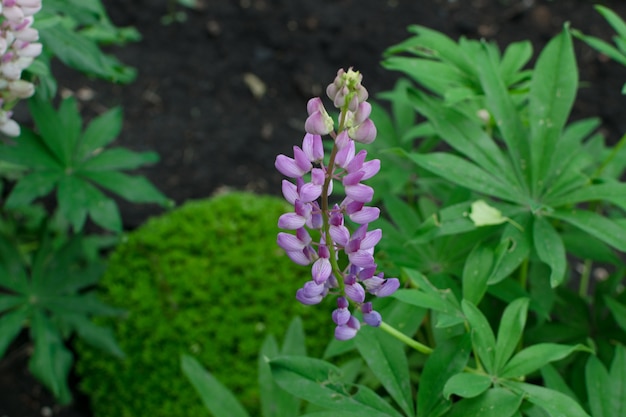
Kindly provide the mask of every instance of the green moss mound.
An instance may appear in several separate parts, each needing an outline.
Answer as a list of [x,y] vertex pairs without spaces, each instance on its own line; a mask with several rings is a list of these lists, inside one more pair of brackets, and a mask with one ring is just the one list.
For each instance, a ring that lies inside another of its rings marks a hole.
[[205,200],[188,203],[173,212],[151,220],[128,236],[128,240],[116,249],[101,283],[103,302],[128,310],[127,318],[105,323],[114,327],[117,340],[127,357],[123,360],[115,359],[80,345],[78,368],[82,390],[90,396],[96,417],[179,417],[208,415],[197,395],[180,371],[180,353],[190,353],[236,394],[252,415],[258,414],[257,357],[261,343],[269,332],[281,338],[294,315],[303,317],[309,353],[319,355],[333,334],[329,315],[333,306],[302,307],[295,299],[295,291],[310,277],[308,268],[293,264],[276,244],[277,217],[289,208],[278,198],[241,193],[232,193]]

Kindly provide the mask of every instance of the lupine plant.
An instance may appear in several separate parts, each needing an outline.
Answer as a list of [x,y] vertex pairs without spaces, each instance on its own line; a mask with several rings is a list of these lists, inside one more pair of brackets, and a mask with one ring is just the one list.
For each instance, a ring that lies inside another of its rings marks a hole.
[[[86,74],[118,82],[131,82],[135,76],[135,71],[102,52],[99,45],[103,43],[122,43],[139,37],[133,28],[122,29],[112,26],[99,0],[2,0],[0,6],[0,130],[6,137],[0,141],[0,295],[0,357],[4,356],[10,345],[25,328],[34,346],[28,368],[56,397],[60,403],[70,402],[71,395],[67,380],[73,364],[73,355],[66,342],[77,336],[113,355],[123,356],[109,329],[94,324],[88,319],[94,315],[117,315],[122,312],[98,301],[92,291],[103,271],[102,249],[111,246],[119,239],[124,226],[115,200],[100,189],[134,202],[168,204],[168,200],[145,178],[126,174],[121,171],[156,162],[158,156],[151,152],[138,153],[122,148],[105,149],[119,135],[123,115],[118,107],[96,117],[84,128],[77,101],[71,97],[63,100],[56,111],[54,104],[58,86],[50,68],[51,60],[58,58],[67,65]],[[19,100],[26,99],[35,127],[20,126],[11,116]],[[89,236],[84,233],[88,221],[110,233]],[[15,347],[14,352],[28,352],[28,346]]]
[[[282,193],[295,210],[280,217],[278,226],[293,232],[280,232],[277,243],[295,263],[311,267],[311,277],[294,296],[300,303],[316,304],[323,298],[335,294],[338,308],[331,315],[337,330],[322,360],[273,350],[262,355],[278,387],[309,404],[299,415],[314,417],[346,416],[491,417],[606,417],[626,414],[626,304],[624,254],[626,250],[625,185],[621,180],[626,166],[622,143],[607,145],[598,130],[599,120],[569,120],[579,81],[570,27],[566,26],[539,55],[534,68],[527,69],[533,50],[528,42],[512,43],[503,54],[494,43],[461,39],[457,43],[436,31],[413,25],[413,37],[388,49],[382,65],[409,77],[379,97],[390,102],[391,115],[378,105],[370,106],[359,72],[340,70],[326,94],[340,112],[336,122],[328,115],[319,97],[308,102],[303,147],[294,147],[293,158],[279,154],[275,168],[295,182],[283,181]],[[213,378],[188,358],[183,358],[183,367],[214,416],[247,415]],[[295,405],[268,391],[275,407],[264,410],[264,417],[297,415]],[[328,360],[356,349],[362,358],[334,365]],[[598,8],[623,37],[624,22],[612,12]],[[334,181],[347,196],[331,203]],[[381,160],[366,161],[364,144],[376,151]],[[331,136],[330,156],[325,154],[321,136]],[[399,278],[385,279],[378,267]],[[382,210],[365,205],[379,201]],[[574,32],[580,38],[589,41],[590,37]]]

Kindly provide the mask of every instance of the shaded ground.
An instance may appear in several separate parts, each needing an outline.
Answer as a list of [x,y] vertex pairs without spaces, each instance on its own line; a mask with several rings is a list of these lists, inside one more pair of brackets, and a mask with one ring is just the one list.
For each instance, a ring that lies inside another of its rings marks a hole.
[[[93,97],[82,102],[86,114],[94,114],[118,104],[125,108],[125,124],[119,143],[135,150],[156,150],[161,156],[162,162],[143,171],[165,194],[180,203],[188,199],[205,197],[224,186],[278,194],[281,176],[273,169],[275,154],[289,152],[302,138],[306,99],[321,93],[338,68],[352,66],[364,73],[364,83],[372,95],[390,88],[397,77],[378,66],[384,48],[407,38],[407,25],[417,23],[445,32],[455,39],[462,35],[496,40],[501,48],[514,41],[530,39],[538,52],[566,21],[587,33],[609,39],[613,32],[594,10],[590,1],[476,0],[439,0],[419,1],[397,0],[205,0],[198,10],[187,10],[185,23],[162,24],[161,18],[169,12],[165,0],[104,0],[112,18],[120,26],[135,25],[144,36],[142,42],[112,51],[124,62],[139,69],[140,77],[131,86],[115,86],[85,79],[67,71],[60,72],[60,83],[72,92],[87,87],[93,91]],[[582,79],[591,87],[582,90],[575,108],[575,117],[602,116],[608,137],[614,142],[626,129],[626,119],[618,113],[626,102],[619,92],[626,79],[626,69],[604,59],[589,48],[576,44]],[[28,417],[45,416],[90,417],[88,406],[81,399],[72,407],[57,407],[44,390],[29,377],[25,366],[28,349],[23,340],[11,348],[11,359],[0,361],[0,417]],[[154,207],[122,205],[126,227],[133,228],[160,210]],[[251,73],[266,86],[266,92],[256,99],[246,81]],[[626,17],[626,3],[620,0],[602,2]]]

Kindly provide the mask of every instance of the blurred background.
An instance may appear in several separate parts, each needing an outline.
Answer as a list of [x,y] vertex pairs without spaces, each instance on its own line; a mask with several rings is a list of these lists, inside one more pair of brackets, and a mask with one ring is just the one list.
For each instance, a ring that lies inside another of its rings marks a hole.
[[[536,55],[550,38],[560,31],[565,21],[586,33],[608,40],[614,33],[593,7],[594,2],[586,0],[357,0],[185,0],[187,7],[174,0],[104,0],[114,24],[121,26],[135,26],[143,36],[143,41],[110,50],[125,63],[138,68],[139,76],[135,82],[126,86],[115,86],[78,77],[72,71],[58,77],[67,94],[76,94],[87,113],[97,114],[115,105],[123,105],[126,122],[118,143],[136,150],[156,150],[162,161],[143,172],[164,192],[178,203],[187,199],[207,197],[223,186],[274,194],[280,194],[280,177],[273,165],[276,153],[291,152],[291,146],[301,143],[307,99],[322,93],[338,69],[352,66],[364,73],[364,84],[373,96],[392,87],[398,75],[382,69],[379,63],[386,48],[408,37],[407,25],[418,24],[442,31],[455,40],[462,36],[495,41],[502,49],[512,42],[528,39],[532,41]],[[626,129],[626,120],[619,114],[626,102],[620,91],[626,77],[626,69],[576,41],[582,86],[573,117],[602,116],[609,141],[616,141]],[[127,228],[133,228],[161,209],[149,206],[121,205]],[[621,0],[601,2],[622,16],[626,16],[626,3]]]

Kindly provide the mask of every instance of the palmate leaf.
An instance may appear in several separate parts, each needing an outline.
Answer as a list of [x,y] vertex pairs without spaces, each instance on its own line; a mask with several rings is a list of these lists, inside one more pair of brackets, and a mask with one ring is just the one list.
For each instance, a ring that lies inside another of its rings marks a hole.
[[564,243],[561,237],[551,224],[543,217],[535,216],[533,220],[533,235],[535,250],[540,260],[545,263],[551,268],[550,283],[553,288],[561,284],[565,276],[567,262]]
[[169,204],[169,200],[151,183],[144,176],[131,176],[120,172],[112,171],[103,172],[92,171],[88,172],[82,172],[83,176],[93,181],[99,185],[120,196],[131,202],[138,203],[156,203],[165,206]]
[[455,403],[450,412],[447,416],[452,417],[513,417],[521,405],[524,396],[503,388],[494,388],[486,391],[479,396],[472,398],[467,398]]
[[[501,78],[499,69],[497,65],[497,58],[490,53],[490,49],[485,45],[477,52],[476,63],[482,88],[484,92],[487,108],[492,116],[505,144],[518,184],[526,186],[530,177],[524,161],[530,161],[530,151],[527,136],[527,130],[523,125],[517,108],[504,82]],[[524,189],[525,195],[528,190]]]
[[82,164],[79,171],[102,171],[125,170],[135,169],[147,164],[152,164],[158,162],[160,156],[155,152],[134,152],[125,148],[112,148],[99,153]]
[[524,383],[511,381],[507,381],[502,384],[508,388],[523,395],[527,401],[540,407],[547,412],[549,417],[590,417],[576,401],[570,397],[557,391],[540,386]]
[[607,183],[593,184],[579,188],[571,192],[564,194],[545,200],[545,203],[553,207],[561,207],[567,205],[575,205],[579,203],[591,201],[603,201],[611,203],[625,210],[626,210],[626,183],[616,182],[605,182]]
[[472,343],[477,354],[484,367],[489,374],[495,375],[495,352],[496,340],[488,321],[479,309],[473,304],[464,299],[461,303],[462,310],[469,323],[471,330],[471,335]]
[[386,390],[401,408],[406,416],[414,416],[414,406],[412,398],[408,361],[402,343],[376,328],[366,326],[359,331],[355,340],[357,348],[371,370]]
[[437,134],[456,150],[469,158],[478,166],[498,177],[506,178],[511,187],[519,189],[515,181],[511,165],[500,149],[484,130],[479,121],[478,117],[471,118],[454,107],[444,105],[439,101],[430,97],[416,89],[409,89],[409,98],[418,111],[426,117],[434,128]]
[[439,344],[426,361],[421,377],[421,381],[428,381],[428,383],[420,383],[418,387],[417,410],[417,416],[442,416],[450,406],[450,402],[444,398],[443,392],[445,384],[452,376],[461,372],[466,365],[471,351],[471,342],[468,334],[456,338],[447,340]]
[[181,368],[183,373],[191,383],[201,399],[206,408],[216,417],[249,417],[249,415],[233,394],[224,386],[211,374],[204,369],[197,360],[190,356],[183,354],[181,357]]
[[31,330],[31,336],[35,342],[35,348],[32,356],[29,362],[29,369],[33,375],[37,377],[55,396],[58,400],[60,404],[68,404],[71,400],[71,394],[67,381],[73,361],[73,355],[64,345],[60,335],[57,330],[46,316],[42,312],[36,311],[32,317]]
[[274,379],[282,388],[294,395],[324,408],[335,410],[339,412],[345,411],[350,412],[359,412],[372,417],[400,417],[400,414],[383,399],[370,389],[362,385],[349,386],[341,382],[340,369],[322,360],[304,357],[292,357],[280,357],[270,361],[270,365]]
[[526,323],[529,300],[528,298],[519,298],[508,305],[503,312],[497,335],[497,340],[495,348],[495,355],[494,366],[496,370],[500,370],[510,358],[519,344]]
[[120,132],[122,127],[122,111],[120,107],[115,107],[93,119],[87,126],[80,140],[77,153],[77,157],[78,161],[82,161],[91,154],[96,152],[101,148],[109,144],[116,139]]
[[623,252],[626,252],[626,226],[611,219],[600,215],[594,212],[583,210],[556,210],[546,214],[551,217],[562,220],[595,237],[613,247]]
[[532,345],[515,354],[511,360],[505,365],[499,375],[501,378],[519,378],[527,375],[540,369],[547,364],[564,358],[576,351],[583,351],[592,352],[589,347],[582,345],[565,345],[553,343],[539,343],[541,344]]
[[31,313],[27,305],[23,307],[0,315],[0,329],[3,329],[0,333],[0,357],[1,359],[11,343],[19,334],[25,324]]
[[620,416],[626,414],[626,350],[625,346],[617,345],[615,351],[614,357],[608,372],[597,356],[590,356],[585,369],[585,376],[590,407],[594,417],[603,417]]
[[540,54],[533,75],[529,97],[529,107],[531,163],[532,182],[531,187],[532,195],[539,195],[543,186],[542,180],[550,174],[551,164],[556,147],[572,107],[578,86],[578,73],[570,33],[565,27],[561,33],[550,41]]
[[407,155],[409,159],[424,168],[447,180],[480,193],[493,196],[511,202],[523,203],[522,195],[516,191],[517,185],[507,183],[505,179],[496,176],[482,168],[458,156],[447,153],[436,152],[428,154],[416,154],[412,153]]
[[443,389],[443,394],[446,399],[450,399],[451,394],[465,398],[473,398],[483,393],[492,385],[492,381],[491,377],[487,375],[467,373],[459,373],[450,378],[446,383]]

